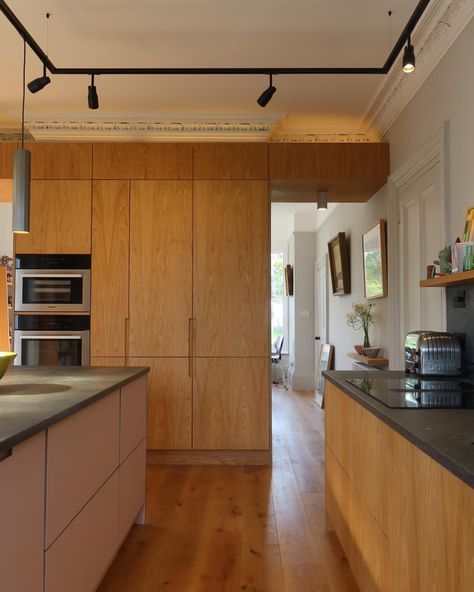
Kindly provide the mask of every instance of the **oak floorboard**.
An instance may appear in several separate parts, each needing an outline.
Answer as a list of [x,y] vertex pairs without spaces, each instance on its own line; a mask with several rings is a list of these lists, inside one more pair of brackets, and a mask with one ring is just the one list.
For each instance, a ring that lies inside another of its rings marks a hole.
[[324,496],[324,414],[314,402],[314,393],[292,392],[273,389],[273,467],[178,466],[150,465],[147,471],[147,525],[133,527],[97,592],[356,592],[357,587],[344,554],[334,533],[326,531]]

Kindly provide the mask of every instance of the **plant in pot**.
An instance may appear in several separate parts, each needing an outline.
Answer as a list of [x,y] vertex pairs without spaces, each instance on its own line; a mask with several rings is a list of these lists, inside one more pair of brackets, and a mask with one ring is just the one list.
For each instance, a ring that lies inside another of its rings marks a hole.
[[373,312],[374,303],[365,304],[363,303],[352,303],[352,312],[347,314],[347,324],[355,330],[363,329],[364,333],[364,342],[362,346],[358,345],[354,346],[357,353],[366,355],[369,357],[376,357],[381,348],[374,348],[370,346],[369,331],[370,327],[376,323],[376,316],[374,310]]

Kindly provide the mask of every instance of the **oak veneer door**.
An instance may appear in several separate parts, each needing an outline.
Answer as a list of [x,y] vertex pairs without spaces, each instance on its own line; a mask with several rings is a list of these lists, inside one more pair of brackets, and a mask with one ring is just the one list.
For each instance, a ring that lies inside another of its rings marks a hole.
[[192,379],[189,375],[189,358],[128,358],[128,366],[149,366],[147,401],[147,448],[176,450],[191,449],[192,413]]
[[16,235],[16,253],[88,254],[91,250],[91,182],[87,180],[32,180],[31,185],[30,218],[30,234]]
[[91,294],[91,356],[116,357],[126,355],[126,348],[128,312],[129,266],[129,181],[94,181],[93,186],[92,209],[92,271]]
[[269,198],[267,181],[248,181],[221,180],[220,181],[194,181],[194,320],[195,357],[217,356],[269,356]]
[[192,183],[188,181],[133,181],[131,187],[130,232],[130,295],[129,356],[154,356],[185,357],[189,355],[190,319],[192,315]]
[[195,378],[193,382],[193,426],[193,444],[195,449],[234,450],[263,450],[269,448],[269,362],[268,358],[198,358],[194,360]]

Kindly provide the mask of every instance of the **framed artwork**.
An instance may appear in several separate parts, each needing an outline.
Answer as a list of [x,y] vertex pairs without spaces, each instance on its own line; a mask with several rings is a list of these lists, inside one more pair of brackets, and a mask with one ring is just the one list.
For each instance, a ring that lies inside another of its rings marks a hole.
[[293,287],[293,270],[292,266],[288,264],[288,265],[285,266],[285,277],[286,295],[289,296],[293,296],[294,292]]
[[364,283],[365,299],[371,299],[381,298],[387,296],[387,274],[386,251],[386,225],[384,220],[379,220],[375,225],[362,235],[363,261]]
[[323,371],[332,369],[333,358],[334,352],[334,346],[326,344],[321,345],[319,363],[316,384],[316,402],[324,409],[324,393],[325,379],[323,375]]
[[340,232],[335,238],[328,243],[329,260],[332,289],[333,295],[342,295],[350,293],[350,271],[348,255],[348,247],[344,232]]

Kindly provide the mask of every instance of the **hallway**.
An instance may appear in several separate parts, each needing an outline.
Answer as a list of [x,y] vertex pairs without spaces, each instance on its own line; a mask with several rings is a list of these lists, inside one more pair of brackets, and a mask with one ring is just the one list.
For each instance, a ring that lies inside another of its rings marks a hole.
[[291,392],[273,389],[273,468],[243,467],[197,467],[151,466],[148,470],[147,495],[147,526],[134,526],[98,592],[240,592],[357,592],[357,587],[334,534],[325,533],[324,488],[324,435],[323,412],[314,404],[313,393]]

